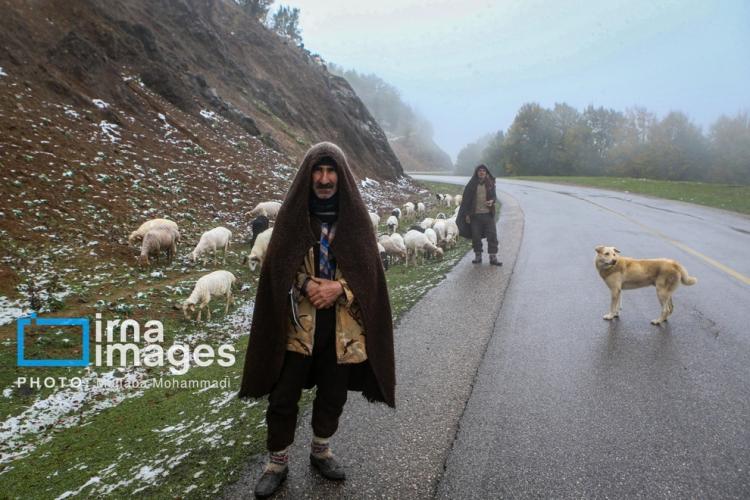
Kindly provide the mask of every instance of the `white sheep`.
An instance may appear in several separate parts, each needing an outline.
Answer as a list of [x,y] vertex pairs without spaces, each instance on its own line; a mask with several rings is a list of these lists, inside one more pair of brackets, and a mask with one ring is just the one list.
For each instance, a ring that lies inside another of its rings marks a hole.
[[443,198],[443,202],[444,202],[446,207],[451,207],[453,204],[453,196],[449,194],[445,194]]
[[272,234],[273,228],[269,228],[258,235],[249,255],[243,260],[243,264],[247,261],[251,271],[255,271],[258,266],[262,267],[263,262],[266,255]]
[[405,243],[403,238],[401,234],[397,233],[390,234],[391,239],[396,246],[401,250],[404,260],[406,259],[407,251]]
[[213,252],[214,262],[217,263],[217,249],[223,249],[223,263],[226,263],[226,256],[232,236],[232,232],[223,226],[219,226],[203,233],[197,245],[191,254],[191,258],[194,263],[201,255],[209,251]]
[[436,220],[432,228],[437,236],[437,244],[445,249],[446,243],[446,235],[447,225],[445,220]]
[[417,214],[422,215],[426,212],[426,208],[424,203],[420,202],[418,202],[416,206],[416,210]]
[[426,218],[418,224],[418,225],[424,229],[431,228],[434,223],[435,219],[431,218]]
[[158,226],[163,226],[170,227],[179,232],[177,222],[162,218],[157,218],[145,222],[135,231],[130,234],[128,240],[129,244],[134,244],[139,241],[141,241],[145,234],[151,229]]
[[[438,247],[438,238],[436,232],[433,228],[427,228],[424,233],[430,242],[434,247]],[[429,257],[434,257],[434,253],[431,248],[425,249],[425,254]]]
[[430,252],[434,255],[441,257],[443,256],[443,250],[431,243],[426,234],[420,232],[416,230],[409,230],[404,237],[407,253],[406,265],[408,265],[411,256],[416,266],[421,255],[424,262],[424,256],[425,252]]
[[[385,250],[386,254],[390,257],[394,257],[400,259],[406,259],[406,249],[400,236],[397,232],[392,235],[381,235],[378,240],[378,242]],[[399,238],[393,238],[393,236],[397,236]]]
[[386,224],[388,228],[389,234],[391,234],[395,232],[398,227],[399,223],[399,221],[397,217],[393,215],[392,215],[388,217]]
[[259,202],[254,208],[246,214],[251,217],[256,217],[262,215],[271,219],[276,219],[279,211],[282,205],[282,203],[275,201]]
[[394,208],[390,214],[400,219],[402,214],[401,209],[399,208]]
[[380,220],[380,216],[377,214],[372,212],[368,212],[373,228],[376,237],[377,239],[378,227]]
[[232,287],[236,280],[236,278],[231,272],[223,270],[219,270],[210,273],[200,278],[196,283],[191,295],[183,302],[182,307],[183,312],[186,319],[190,319],[190,313],[195,312],[196,306],[198,310],[197,321],[201,321],[201,313],[205,306],[207,313],[207,319],[211,321],[211,314],[210,307],[207,307],[212,296],[226,296],[225,314],[227,314],[230,304],[235,302],[232,296]]
[[446,243],[446,247],[452,247],[456,245],[458,240],[459,232],[455,217],[453,217],[445,220],[446,227],[445,238]]
[[456,207],[460,207],[462,200],[462,195],[460,194],[454,196],[454,203]]
[[415,211],[415,207],[414,203],[410,202],[407,202],[403,205],[406,218],[407,217],[414,215]]
[[140,254],[138,258],[139,266],[149,266],[149,256],[155,255],[157,264],[159,261],[159,256],[162,251],[167,252],[167,260],[170,264],[177,252],[177,243],[179,240],[179,232],[174,228],[170,226],[156,226],[147,231],[143,237]]

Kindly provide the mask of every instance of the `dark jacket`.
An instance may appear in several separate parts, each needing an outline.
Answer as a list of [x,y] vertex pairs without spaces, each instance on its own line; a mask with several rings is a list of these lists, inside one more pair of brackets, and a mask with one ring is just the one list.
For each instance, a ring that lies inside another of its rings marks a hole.
[[335,144],[324,142],[314,146],[307,152],[277,217],[269,247],[260,274],[247,352],[239,397],[260,397],[270,393],[280,375],[287,346],[287,326],[290,316],[289,292],[293,285],[297,270],[311,247],[318,244],[318,236],[311,229],[308,201],[311,194],[311,169],[323,158],[331,158],[337,167],[339,206],[335,237],[330,245],[337,265],[359,303],[366,336],[367,361],[352,366],[348,389],[360,391],[370,401],[379,401],[395,408],[395,368],[391,311],[385,278],[369,216],[343,152]]
[[[497,200],[495,184],[495,179],[485,166],[481,165],[476,167],[473,175],[464,189],[462,200],[456,219],[456,223],[459,229],[459,235],[466,238],[472,239],[471,222],[466,222],[466,215],[470,216],[474,215],[476,199],[476,193],[477,187],[480,181],[477,172],[480,167],[484,167],[488,172],[485,178],[486,196],[486,200]],[[490,209],[493,219],[495,215],[495,209],[496,203],[494,203]]]

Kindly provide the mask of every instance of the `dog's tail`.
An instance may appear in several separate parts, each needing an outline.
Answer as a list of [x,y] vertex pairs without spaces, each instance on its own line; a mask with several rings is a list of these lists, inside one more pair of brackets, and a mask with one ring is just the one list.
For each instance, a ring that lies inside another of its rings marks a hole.
[[694,277],[690,276],[684,266],[678,264],[680,270],[681,278],[681,284],[689,286],[696,284],[698,280]]

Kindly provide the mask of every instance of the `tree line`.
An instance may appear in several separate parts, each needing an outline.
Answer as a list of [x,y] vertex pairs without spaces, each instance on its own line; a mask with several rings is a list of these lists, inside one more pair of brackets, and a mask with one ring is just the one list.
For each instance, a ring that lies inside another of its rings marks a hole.
[[302,41],[301,30],[299,26],[300,14],[300,9],[283,5],[279,5],[274,13],[269,12],[275,0],[235,0],[236,3],[249,15],[265,25],[271,30],[281,36],[289,39],[299,45]]
[[470,173],[478,163],[485,163],[497,176],[533,175],[576,176],[614,176],[674,180],[684,180],[741,184],[750,184],[750,118],[747,112],[741,112],[732,117],[722,116],[713,123],[706,134],[682,112],[674,111],[659,119],[645,108],[636,107],[622,112],[601,107],[588,106],[581,112],[563,102],[548,110],[537,103],[527,103],[521,107],[509,129],[487,135],[463,148],[457,157],[456,168],[457,173]]

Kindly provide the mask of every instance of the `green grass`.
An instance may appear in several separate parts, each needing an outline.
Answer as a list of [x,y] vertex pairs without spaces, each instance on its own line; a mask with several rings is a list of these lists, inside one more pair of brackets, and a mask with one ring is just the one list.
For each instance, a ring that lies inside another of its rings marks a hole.
[[[234,366],[222,367],[215,363],[207,367],[192,367],[186,375],[171,376],[165,368],[149,368],[146,378],[179,381],[228,381],[228,387],[207,389],[154,387],[113,391],[89,402],[77,412],[37,433],[28,435],[18,443],[36,446],[27,454],[0,466],[0,479],[4,486],[1,498],[53,498],[70,491],[88,497],[108,496],[122,498],[138,495],[160,498],[201,498],[217,496],[227,483],[235,479],[248,460],[265,450],[265,401],[240,401],[233,395],[238,389],[246,352],[251,308],[257,282],[239,262],[241,245],[227,257],[227,267],[250,289],[236,294],[237,303],[225,318],[223,300],[211,301],[213,322],[200,324],[182,319],[181,312],[173,308],[188,295],[197,277],[207,272],[198,267],[175,265],[163,267],[165,278],[156,278],[128,267],[114,268],[104,284],[86,291],[92,301],[84,307],[70,300],[58,314],[93,316],[91,304],[102,297],[108,299],[99,306],[105,319],[128,316],[141,320],[160,319],[165,327],[164,347],[196,335],[205,335],[189,344],[205,343],[215,347],[226,342],[234,345],[236,360]],[[385,272],[395,321],[444,277],[445,273],[469,250],[469,242],[461,240],[456,247],[447,251],[443,260],[407,268],[399,263]],[[14,388],[11,398],[0,396],[0,417],[18,416],[34,402],[52,394],[57,389],[24,387],[22,391],[12,384],[18,376],[64,377],[83,376],[84,370],[68,368],[19,369],[15,367],[15,342],[6,331],[5,341],[0,346],[0,389]],[[75,336],[62,333],[45,341],[39,336],[29,340],[29,353],[37,357],[53,349],[67,354],[81,347]],[[310,405],[314,392],[307,391],[300,404],[303,411]],[[458,186],[441,186],[440,192],[460,193]],[[109,398],[128,396],[102,409],[95,405],[106,405]],[[435,208],[426,215],[434,216],[444,208]],[[98,376],[112,369],[101,367]],[[156,472],[153,480],[145,479]]]
[[687,202],[743,213],[750,214],[750,186],[717,184],[681,181],[666,181],[646,179],[606,177],[570,177],[531,176],[514,178],[536,181],[581,185],[634,193]]

